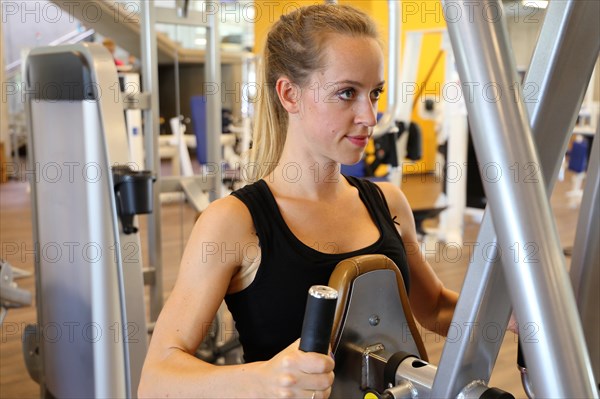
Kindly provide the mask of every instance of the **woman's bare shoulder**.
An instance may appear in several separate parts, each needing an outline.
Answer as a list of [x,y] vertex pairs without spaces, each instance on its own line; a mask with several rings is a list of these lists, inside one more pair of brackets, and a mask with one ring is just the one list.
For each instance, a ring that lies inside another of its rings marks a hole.
[[234,196],[230,195],[214,201],[201,213],[195,226],[193,234],[197,232],[203,235],[213,236],[225,238],[239,238],[244,235],[254,233],[254,224],[249,210],[243,202]]
[[400,188],[393,184],[389,182],[376,182],[377,186],[381,189],[389,206],[392,211],[394,210],[399,211],[399,210],[406,211],[405,207],[408,207],[408,203],[406,198],[404,194]]

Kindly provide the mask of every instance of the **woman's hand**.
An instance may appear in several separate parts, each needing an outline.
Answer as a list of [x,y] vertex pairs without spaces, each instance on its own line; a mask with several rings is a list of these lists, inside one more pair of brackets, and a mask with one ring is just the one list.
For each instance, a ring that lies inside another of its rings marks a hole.
[[330,356],[317,353],[308,353],[299,350],[299,340],[297,340],[270,360],[261,364],[264,386],[265,397],[290,398],[328,398],[331,392],[331,388],[334,378],[333,370],[335,363]]

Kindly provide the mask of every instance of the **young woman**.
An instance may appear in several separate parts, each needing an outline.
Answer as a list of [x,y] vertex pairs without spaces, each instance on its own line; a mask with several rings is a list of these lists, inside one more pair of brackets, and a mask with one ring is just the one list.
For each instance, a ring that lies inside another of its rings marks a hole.
[[[294,397],[325,398],[329,396],[334,378],[334,361],[330,356],[299,351],[298,344],[308,289],[313,284],[327,284],[330,273],[338,262],[349,257],[369,253],[382,253],[395,261],[405,278],[414,315],[424,327],[442,334],[448,330],[458,295],[445,288],[419,251],[412,213],[405,197],[397,187],[386,183],[377,184],[341,175],[340,164],[354,164],[360,160],[376,123],[377,102],[384,86],[383,56],[374,23],[367,15],[351,7],[336,5],[316,5],[303,8],[281,17],[269,33],[265,47],[263,72],[265,87],[261,94],[253,148],[258,180],[227,197],[213,202],[196,223],[183,257],[178,280],[156,324],[139,389],[140,396],[252,398]],[[199,361],[194,354],[223,299],[233,314],[244,350],[245,365],[215,366]]]

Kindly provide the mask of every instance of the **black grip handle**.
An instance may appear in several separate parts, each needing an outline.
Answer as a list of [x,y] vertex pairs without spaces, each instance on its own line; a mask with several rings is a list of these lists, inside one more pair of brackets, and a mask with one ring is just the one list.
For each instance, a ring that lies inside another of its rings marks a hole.
[[315,352],[324,354],[328,354],[329,350],[329,344],[337,300],[338,294],[336,290],[328,286],[316,285],[310,288],[307,300],[299,348],[305,352]]

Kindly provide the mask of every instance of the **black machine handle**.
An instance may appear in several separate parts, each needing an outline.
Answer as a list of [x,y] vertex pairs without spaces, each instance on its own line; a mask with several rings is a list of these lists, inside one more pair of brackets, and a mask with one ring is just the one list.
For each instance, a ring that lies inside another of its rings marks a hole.
[[302,329],[299,349],[305,352],[315,352],[325,354],[329,354],[329,344],[338,294],[337,290],[327,286],[319,285],[314,285],[309,290]]

